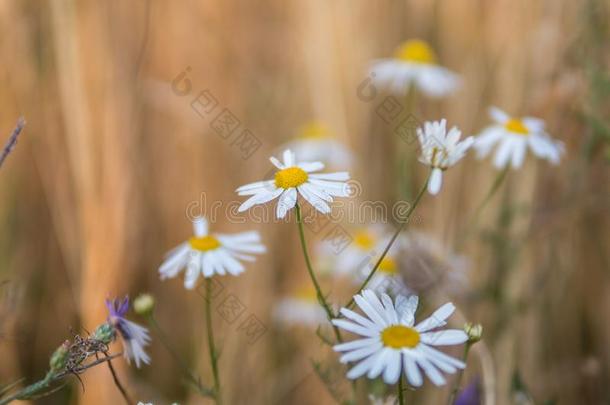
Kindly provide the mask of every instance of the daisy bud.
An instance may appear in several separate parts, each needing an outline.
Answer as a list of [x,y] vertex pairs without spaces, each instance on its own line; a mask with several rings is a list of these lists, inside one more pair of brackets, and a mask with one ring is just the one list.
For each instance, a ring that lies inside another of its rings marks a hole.
[[464,326],[464,330],[465,332],[468,336],[468,342],[472,344],[477,342],[481,340],[482,336],[482,331],[483,329],[481,324],[477,324],[467,323]]
[[55,373],[62,371],[65,367],[69,352],[70,342],[71,341],[67,340],[62,343],[62,345],[57,348],[51,356],[49,364],[50,366],[50,372]]
[[149,294],[140,294],[134,301],[133,306],[134,310],[137,314],[142,316],[146,316],[150,315],[153,311],[155,303],[155,300],[153,296]]
[[115,338],[115,329],[109,323],[105,323],[99,326],[98,326],[94,333],[92,337],[95,339],[107,344],[111,343]]

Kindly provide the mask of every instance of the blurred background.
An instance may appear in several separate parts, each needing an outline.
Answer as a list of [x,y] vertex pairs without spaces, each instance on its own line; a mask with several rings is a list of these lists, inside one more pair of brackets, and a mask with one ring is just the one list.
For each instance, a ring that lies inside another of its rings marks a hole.
[[[376,110],[384,97],[366,100],[357,94],[371,60],[389,56],[404,39],[422,38],[436,50],[439,62],[463,77],[461,90],[443,100],[418,99],[413,115],[420,121],[444,118],[470,136],[488,124],[487,107],[494,104],[515,115],[531,115],[545,118],[550,135],[566,143],[566,152],[559,167],[528,157],[522,170],[512,172],[483,212],[474,236],[469,234],[470,219],[498,174],[488,160],[478,161],[471,155],[447,173],[441,195],[424,197],[411,228],[431,236],[469,260],[465,287],[457,291],[442,285],[429,298],[430,306],[452,299],[461,311],[455,325],[464,320],[483,323],[485,338],[470,357],[464,382],[482,381],[485,403],[610,404],[610,323],[609,235],[610,205],[610,48],[610,2],[602,0],[413,0],[268,1],[60,0],[0,1],[0,135],[7,138],[20,115],[28,121],[18,145],[0,170],[0,364],[0,384],[43,377],[50,354],[64,339],[92,330],[106,319],[105,298],[149,292],[156,297],[156,317],[179,352],[206,382],[210,379],[201,294],[183,289],[182,277],[162,282],[156,273],[166,251],[191,236],[191,216],[221,206],[212,229],[223,232],[259,229],[269,250],[239,278],[223,277],[220,299],[238,299],[241,316],[231,321],[216,315],[215,332],[221,342],[220,370],[227,404],[335,403],[331,392],[312,371],[311,359],[337,360],[314,336],[315,327],[283,328],[273,320],[274,302],[307,281],[294,219],[278,223],[230,220],[224,210],[236,201],[235,187],[269,175],[268,157],[313,119],[322,122],[355,153],[350,172],[362,187],[358,202],[368,199],[392,204],[398,198],[411,199],[427,175],[412,146],[407,171],[397,174],[392,158],[398,137]],[[118,372],[133,397],[159,404],[209,404],[186,386],[175,363],[153,335],[152,364],[139,370],[115,360]],[[83,375],[84,391],[75,379],[58,393],[32,402],[43,404],[107,404],[122,401],[106,367],[96,367]],[[425,389],[408,393],[409,403],[444,403],[449,389]],[[265,330],[254,340],[239,326],[253,315]],[[214,120],[225,108],[231,116],[235,133],[220,132]],[[312,226],[307,235],[312,244],[325,237]],[[243,134],[254,136],[256,149],[244,147]]]

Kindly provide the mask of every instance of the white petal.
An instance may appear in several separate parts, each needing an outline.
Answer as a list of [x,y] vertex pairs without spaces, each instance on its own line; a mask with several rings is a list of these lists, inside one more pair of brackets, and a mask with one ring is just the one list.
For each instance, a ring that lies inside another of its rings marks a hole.
[[433,345],[437,346],[444,345],[452,345],[459,344],[463,343],[468,340],[468,337],[464,331],[455,329],[449,329],[433,332],[422,333],[421,338],[422,342]]
[[323,169],[325,165],[321,162],[303,162],[296,165],[303,170],[308,173],[318,171]]
[[344,363],[361,360],[362,359],[369,356],[383,348],[383,344],[379,341],[375,343],[349,352],[340,357],[340,362]]
[[428,192],[433,195],[437,195],[440,190],[442,183],[442,174],[443,176],[442,170],[438,168],[434,168],[431,173],[428,185]]
[[176,248],[172,252],[162,264],[159,268],[159,272],[162,279],[174,277],[178,274],[178,272],[184,268],[188,262],[190,249],[188,243],[183,243]]
[[184,284],[186,289],[192,289],[195,287],[197,279],[201,270],[200,271],[200,267],[201,253],[193,253],[189,260],[186,271],[185,276]]
[[369,346],[379,341],[378,337],[374,337],[370,338],[366,338],[354,340],[349,342],[343,343],[333,346],[333,350],[340,352],[354,350],[362,348],[362,347]]
[[435,366],[424,356],[419,356],[416,360],[419,365],[424,371],[427,376],[432,382],[434,385],[438,386],[442,385],[446,383],[445,379]]
[[368,372],[373,365],[381,354],[381,351],[367,358],[359,363],[354,367],[347,372],[347,378],[351,379],[355,379],[360,377]]
[[309,177],[312,178],[321,180],[342,181],[346,181],[350,179],[349,173],[347,172],[333,172],[335,173],[330,173],[310,174]]
[[[412,295],[406,298],[400,294],[397,298],[396,310],[398,315],[400,318],[400,323],[410,326],[413,326],[415,317],[415,313],[417,309],[418,305],[418,296]],[[400,303],[398,302],[400,298]]]
[[513,145],[514,145],[512,136],[508,135],[510,136],[504,138],[501,142],[498,148],[494,157],[494,166],[499,169],[503,169],[508,163],[512,153],[513,149]]
[[510,119],[510,117],[507,113],[500,109],[493,106],[489,108],[489,114],[492,119],[497,123],[503,125]]
[[332,319],[332,323],[336,326],[347,331],[363,336],[369,337],[373,337],[378,335],[378,331],[372,329],[366,328],[360,325],[346,320],[340,319]]
[[455,306],[451,303],[446,303],[438,309],[429,317],[423,321],[418,324],[415,328],[418,332],[422,333],[435,328],[442,326],[446,324],[445,320],[455,311]]
[[293,167],[295,164],[295,156],[293,152],[288,149],[283,152],[283,158],[285,167]]
[[274,199],[282,193],[285,189],[279,188],[273,191],[263,191],[251,197],[243,203],[242,203],[238,209],[238,212],[243,212],[255,205],[262,204],[266,203]]
[[419,369],[413,357],[404,353],[403,357],[403,361],[405,370],[405,373],[410,384],[415,387],[420,387],[423,383],[423,378]]
[[400,376],[401,372],[401,355],[399,351],[391,351],[391,352],[387,359],[387,365],[383,374],[383,379],[386,384],[395,384],[398,380]]
[[208,222],[205,218],[201,217],[198,217],[193,220],[193,224],[194,234],[197,237],[203,237],[207,235],[208,233]]
[[376,378],[381,374],[387,365],[387,361],[390,356],[396,351],[392,350],[394,349],[384,348],[379,353],[375,362],[367,374],[367,377],[371,379]]
[[366,328],[374,330],[381,330],[381,327],[368,319],[352,311],[347,308],[341,308],[340,313],[347,318],[361,325]]
[[276,210],[276,214],[277,218],[284,218],[287,212],[295,206],[297,201],[297,192],[296,188],[288,188],[280,197],[277,206]]

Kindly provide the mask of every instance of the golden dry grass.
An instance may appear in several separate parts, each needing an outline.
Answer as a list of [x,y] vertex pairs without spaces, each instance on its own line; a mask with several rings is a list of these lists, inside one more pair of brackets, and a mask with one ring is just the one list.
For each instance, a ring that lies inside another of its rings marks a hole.
[[[474,133],[487,123],[486,107],[494,103],[516,114],[536,115],[546,119],[550,133],[566,142],[566,156],[559,168],[529,159],[523,171],[513,173],[481,217],[483,229],[503,229],[490,237],[471,238],[464,247],[473,265],[468,280],[473,291],[488,283],[510,262],[512,268],[498,285],[501,301],[483,298],[457,299],[463,318],[483,323],[487,336],[470,360],[467,378],[481,373],[493,391],[485,394],[499,404],[516,402],[510,384],[517,369],[537,403],[607,403],[610,359],[608,230],[609,214],[608,128],[609,4],[604,1],[535,0],[371,1],[180,1],[147,0],[131,1],[0,1],[0,132],[8,135],[21,114],[28,122],[20,143],[0,171],[0,280],[8,280],[11,300],[1,319],[0,383],[22,376],[31,381],[43,375],[50,352],[74,330],[91,329],[105,319],[104,297],[149,291],[157,297],[159,318],[177,345],[209,381],[201,297],[184,291],[180,281],[160,282],[156,272],[164,253],[191,232],[185,212],[191,202],[235,201],[234,188],[267,172],[267,157],[303,123],[315,118],[327,122],[356,152],[359,160],[351,175],[365,185],[363,197],[390,202],[396,197],[391,163],[384,158],[394,148],[391,130],[374,114],[375,103],[365,103],[355,95],[369,60],[389,54],[400,41],[415,36],[432,42],[443,64],[464,75],[463,90],[444,101],[419,100],[416,115],[425,119],[446,118],[467,133]],[[272,326],[271,311],[274,300],[306,278],[294,225],[250,225],[261,231],[270,251],[241,277],[225,281],[225,288],[268,326],[268,332],[254,345],[247,344],[234,325],[218,320],[216,334],[222,336],[221,372],[227,403],[333,403],[323,385],[310,372],[309,358],[319,356],[322,348],[304,333],[289,334]],[[464,236],[468,220],[496,175],[489,164],[470,158],[447,174],[442,195],[424,199],[416,226],[455,247]],[[152,345],[153,366],[137,371],[118,365],[131,392],[142,398],[158,398],[158,402],[205,403],[184,387],[168,354],[156,343]],[[188,105],[197,92],[207,89],[263,142],[251,159],[243,160],[236,146],[218,136]],[[76,384],[38,402],[104,404],[121,401],[105,367],[84,374],[85,393]],[[190,66],[191,95],[178,97],[171,89],[171,81]],[[438,404],[448,392],[430,389],[410,395],[410,400]],[[217,227],[225,232],[242,228],[219,216]],[[416,185],[423,180],[424,171],[416,166],[407,176]]]

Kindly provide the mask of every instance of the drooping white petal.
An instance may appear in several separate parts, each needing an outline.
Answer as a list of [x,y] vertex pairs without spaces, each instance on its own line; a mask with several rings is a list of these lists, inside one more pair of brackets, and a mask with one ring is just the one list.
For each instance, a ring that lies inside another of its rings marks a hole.
[[446,320],[455,310],[455,306],[451,303],[446,303],[434,312],[431,316],[427,318],[423,321],[416,325],[415,329],[419,332],[422,333],[435,328],[443,326],[446,324]]
[[428,192],[433,195],[437,195],[440,190],[442,183],[442,178],[443,174],[441,169],[437,168],[434,168],[431,173],[428,185]]
[[427,332],[421,334],[421,341],[427,344],[438,346],[443,345],[452,345],[464,343],[468,340],[468,336],[466,334],[463,330],[451,329],[444,329],[444,330],[433,332]]
[[288,211],[293,208],[296,204],[297,200],[297,191],[294,187],[286,190],[281,195],[279,199],[276,210],[276,214],[277,218],[281,219],[285,217]]

